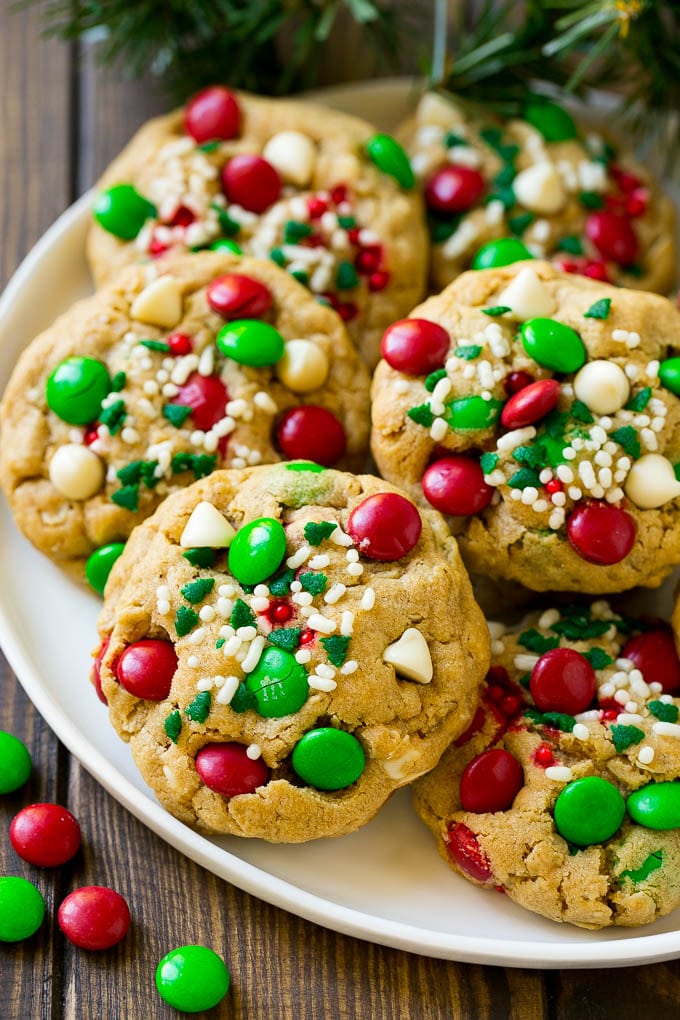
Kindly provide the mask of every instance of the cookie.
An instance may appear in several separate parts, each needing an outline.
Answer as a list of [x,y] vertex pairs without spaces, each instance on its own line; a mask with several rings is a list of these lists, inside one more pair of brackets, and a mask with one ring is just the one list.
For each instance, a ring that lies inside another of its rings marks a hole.
[[129,740],[138,769],[166,808],[183,821],[209,833],[226,833],[294,843],[353,831],[370,819],[393,791],[434,766],[446,745],[469,725],[488,662],[488,634],[454,541],[440,515],[418,509],[393,487],[372,476],[356,476],[300,462],[235,471],[219,471],[172,496],[133,535],[111,575],[99,623],[100,645],[93,677],[120,737]]
[[337,309],[371,368],[378,361],[380,336],[391,320],[404,314],[423,296],[426,270],[427,242],[421,203],[405,153],[395,141],[358,118],[306,102],[264,98],[215,87],[198,94],[185,108],[146,123],[105,173],[97,187],[93,225],[87,243],[88,256],[96,281],[103,282],[120,265],[211,245],[237,247],[257,257],[272,258],[310,288],[316,296]]
[[128,535],[169,493],[220,467],[237,467],[298,457],[355,468],[363,463],[368,440],[368,374],[337,315],[314,300],[304,288],[273,263],[219,252],[181,257],[163,266],[128,266],[109,286],[74,306],[30,345],[18,362],[0,408],[0,479],[19,527],[40,550],[82,578],[83,561],[99,577]]
[[587,605],[573,605],[534,614],[518,630],[508,631],[500,624],[490,624],[492,661],[480,707],[471,727],[444,754],[437,768],[414,784],[415,809],[436,836],[439,852],[458,874],[485,887],[500,890],[522,906],[551,919],[593,929],[613,925],[634,926],[648,923],[680,906],[680,665],[669,626],[657,621],[640,621],[617,613],[603,600]]
[[660,191],[652,176],[625,151],[618,151],[596,132],[578,124],[560,106],[534,98],[528,101],[524,119],[499,120],[470,114],[463,107],[436,94],[427,94],[398,133],[408,152],[425,197],[432,245],[431,278],[438,291],[464,270],[506,264],[514,248],[551,261],[559,268],[628,287],[667,293],[676,279],[673,202]]
[[448,514],[469,571],[518,582],[531,589],[608,593],[636,586],[656,587],[680,560],[680,484],[674,470],[680,459],[680,315],[670,302],[660,296],[613,287],[557,270],[547,262],[533,261],[466,273],[387,330],[372,390],[372,450],[381,475],[406,489],[411,497]]

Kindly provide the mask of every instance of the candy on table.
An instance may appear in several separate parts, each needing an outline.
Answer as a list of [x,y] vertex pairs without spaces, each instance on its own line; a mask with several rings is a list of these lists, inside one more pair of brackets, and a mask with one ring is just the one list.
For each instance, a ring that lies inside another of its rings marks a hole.
[[80,948],[93,951],[98,951],[111,948],[123,939],[129,930],[131,919],[129,908],[124,898],[113,889],[101,886],[87,886],[75,889],[62,902],[58,911],[58,924],[65,936],[74,944]]
[[0,877],[0,942],[15,942],[29,938],[41,927],[45,913],[45,903],[42,894],[32,883],[22,877],[5,875]]
[[72,858],[79,850],[81,843],[81,834],[79,824],[75,818],[66,808],[50,803],[39,803],[23,808],[12,820],[9,831],[10,841],[14,850],[21,858],[38,867],[50,868],[60,866]]
[[12,734],[5,731],[0,731],[0,794],[11,793],[23,786],[29,779],[32,767],[31,755],[23,742]]
[[157,966],[155,978],[157,990],[162,999],[175,1009],[185,1012],[192,1013],[210,1009],[217,1005],[228,992],[230,984],[230,976],[227,968],[220,956],[210,948],[198,945],[184,945],[168,952],[161,960]]

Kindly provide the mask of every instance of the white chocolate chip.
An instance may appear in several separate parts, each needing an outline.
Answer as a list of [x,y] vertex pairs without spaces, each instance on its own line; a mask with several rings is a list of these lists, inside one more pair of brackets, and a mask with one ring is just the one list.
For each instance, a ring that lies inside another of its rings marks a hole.
[[327,355],[320,346],[312,341],[304,339],[293,339],[286,343],[283,355],[276,367],[276,373],[283,385],[294,392],[301,393],[310,392],[322,386],[328,376],[329,362]]
[[525,267],[520,270],[508,286],[497,299],[498,306],[505,306],[510,308],[514,317],[524,320],[536,317],[549,317],[553,315],[557,307],[555,300],[532,267]]
[[228,548],[236,532],[232,525],[214,505],[207,501],[201,501],[194,509],[182,533],[180,540],[180,546],[184,548]]
[[299,131],[289,130],[280,132],[271,137],[264,147],[262,155],[278,172],[285,181],[304,188],[310,181],[314,171],[316,160],[316,147],[312,139],[307,135]]
[[553,214],[560,210],[566,201],[566,193],[560,176],[554,165],[548,162],[540,162],[529,167],[517,174],[513,182],[513,189],[518,202],[531,211],[541,214]]
[[182,314],[182,291],[176,279],[168,275],[163,275],[147,285],[144,289],[133,301],[130,310],[131,317],[138,321],[161,327],[172,328],[179,322]]
[[622,408],[628,399],[630,390],[629,383],[624,371],[614,362],[603,360],[594,360],[585,364],[577,374],[574,380],[574,391],[577,398],[596,414],[603,415],[614,413]]
[[389,645],[383,653],[383,661],[394,666],[396,672],[420,683],[428,683],[432,680],[433,668],[430,652],[426,641],[421,632],[415,628],[408,628],[397,641]]
[[660,454],[650,453],[642,456],[632,465],[626,479],[624,487],[626,496],[640,509],[651,509],[661,506],[667,502],[680,496],[680,482],[676,479],[672,463]]
[[53,486],[66,498],[74,500],[85,500],[95,495],[101,488],[104,482],[105,473],[103,461],[89,447],[79,444],[67,444],[58,448],[50,460],[49,469],[49,476]]

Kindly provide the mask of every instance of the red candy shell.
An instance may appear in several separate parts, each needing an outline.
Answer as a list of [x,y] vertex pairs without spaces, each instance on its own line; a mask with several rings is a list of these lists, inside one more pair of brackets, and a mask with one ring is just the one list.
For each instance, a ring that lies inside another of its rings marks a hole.
[[630,639],[623,649],[622,656],[634,662],[636,667],[642,672],[644,679],[647,683],[658,682],[663,686],[663,694],[673,694],[680,689],[680,662],[671,629],[665,627],[644,632]]
[[341,459],[346,450],[346,437],[344,427],[333,413],[317,405],[305,405],[288,410],[282,417],[278,425],[276,436],[277,444],[282,453],[289,459],[307,459],[327,467],[331,466]]
[[251,760],[247,755],[245,746],[236,742],[208,744],[199,751],[195,759],[196,769],[203,783],[210,789],[228,798],[254,792],[257,788],[266,784],[269,778],[269,769],[261,758]]
[[452,164],[440,169],[431,176],[425,185],[425,200],[428,207],[436,212],[455,213],[466,211],[478,202],[487,187],[484,178],[476,169]]
[[263,212],[279,199],[281,191],[281,181],[278,173],[272,165],[261,157],[253,155],[236,155],[226,164],[222,171],[222,183],[225,194],[229,201],[238,205],[247,210],[258,214]]
[[511,807],[515,797],[524,784],[523,768],[514,756],[502,748],[496,748],[481,753],[470,761],[463,772],[460,783],[460,791],[461,803],[464,810],[477,813],[504,811]]
[[547,415],[557,404],[560,394],[560,385],[555,379],[541,379],[523,387],[510,398],[503,408],[501,416],[501,424],[508,429],[516,429],[531,425]]
[[112,889],[99,886],[86,886],[75,890],[67,896],[60,906],[58,913],[59,926],[68,939],[79,948],[90,950],[102,950],[110,948],[116,944],[127,934],[131,921],[130,911],[124,898]]
[[272,297],[268,288],[258,280],[241,274],[231,273],[219,277],[212,281],[207,289],[207,300],[212,310],[227,319],[258,318],[265,314],[272,305]]
[[192,408],[191,419],[196,429],[208,431],[226,415],[226,405],[229,399],[226,387],[220,378],[216,376],[204,376],[197,372],[193,372],[188,378],[186,382],[182,385],[172,403]]
[[597,686],[595,672],[587,659],[573,649],[565,648],[554,648],[540,656],[532,671],[530,681],[530,691],[537,708],[543,712],[557,712],[573,715],[587,710],[591,705],[595,697]]
[[454,864],[467,876],[481,883],[487,883],[494,879],[489,860],[482,850],[474,833],[464,823],[455,823],[448,831],[446,842],[449,856]]
[[56,804],[41,803],[31,805],[23,809],[14,817],[9,830],[11,844],[17,854],[28,863],[38,867],[58,867],[70,860],[79,850],[81,842],[81,831],[76,818],[65,808]]
[[185,130],[199,144],[215,140],[228,140],[238,135],[240,115],[239,107],[235,96],[226,88],[219,86],[212,86],[201,91],[190,100],[185,111]]
[[167,337],[167,342],[170,349],[170,354],[177,357],[186,355],[192,352],[193,346],[192,338],[186,334],[180,333],[173,333]]
[[469,457],[457,455],[443,458],[432,463],[425,472],[422,479],[423,492],[430,504],[436,509],[443,513],[460,516],[467,516],[478,512],[488,505],[493,497],[494,489],[485,483],[483,472],[478,461]]
[[504,382],[504,388],[506,393],[511,396],[534,382],[534,378],[526,371],[519,370],[509,373]]
[[110,641],[110,635],[101,645],[94,660],[92,668],[91,677],[98,698],[104,705],[108,705],[108,701],[102,689],[101,682],[101,666]]
[[438,324],[425,319],[412,318],[398,321],[389,326],[382,338],[381,348],[382,356],[392,368],[410,375],[425,375],[443,366],[450,347],[449,333]]
[[593,211],[587,218],[585,228],[586,236],[595,246],[603,257],[624,266],[632,264],[636,261],[639,253],[639,246],[637,236],[634,229],[627,218],[608,210]]
[[635,542],[636,528],[634,520],[625,510],[597,501],[592,501],[584,505],[577,506],[567,519],[567,534],[569,541],[575,552],[587,561],[600,565],[611,565],[621,561],[629,554]]
[[116,670],[118,680],[124,689],[138,698],[153,701],[163,701],[168,695],[177,666],[177,656],[173,644],[168,641],[149,639],[136,642],[126,648],[118,660]]
[[390,561],[398,559],[410,552],[418,542],[422,528],[422,524],[419,512],[409,500],[397,493],[379,493],[365,499],[352,511],[348,523],[348,532],[363,555],[370,559],[381,561]]

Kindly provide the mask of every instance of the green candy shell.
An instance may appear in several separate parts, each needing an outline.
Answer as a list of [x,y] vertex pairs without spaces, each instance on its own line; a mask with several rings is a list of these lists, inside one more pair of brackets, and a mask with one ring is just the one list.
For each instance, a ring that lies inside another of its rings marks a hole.
[[569,842],[582,847],[603,843],[617,832],[625,815],[626,803],[616,786],[599,777],[587,776],[569,783],[558,796],[554,809],[554,821],[557,830],[562,837]]
[[266,718],[280,718],[298,711],[306,701],[309,693],[308,677],[307,672],[290,652],[278,647],[268,647],[263,653],[256,667],[246,678],[246,688],[256,696],[258,714]]
[[569,140],[577,137],[577,131],[575,123],[570,114],[559,105],[539,98],[529,99],[525,106],[524,113],[524,119],[539,131],[547,142],[559,142]]
[[279,522],[271,518],[259,518],[240,528],[229,547],[228,566],[231,573],[241,584],[255,585],[267,579],[278,569],[285,555],[286,549],[286,538],[284,529]]
[[627,803],[627,809],[631,818],[640,825],[650,829],[659,830],[666,830],[680,828],[680,782],[651,783],[633,792],[629,797]]
[[587,360],[587,351],[578,333],[570,327],[560,322],[547,318],[533,318],[523,323],[520,329],[523,346],[527,354],[541,366],[562,373],[570,373],[578,371]]
[[222,238],[215,241],[209,246],[211,251],[225,251],[240,255],[242,254],[242,249],[234,240],[227,238]]
[[353,784],[361,775],[365,767],[365,754],[361,744],[352,734],[328,726],[307,732],[295,746],[292,756],[292,764],[295,771],[307,784],[322,790],[334,790],[343,789]]
[[130,241],[136,238],[147,219],[157,215],[156,207],[144,197],[130,184],[119,184],[99,194],[95,202],[93,213],[94,217],[103,229],[122,240]]
[[390,135],[383,133],[378,133],[366,142],[366,150],[370,160],[384,173],[393,178],[404,190],[412,190],[415,185],[415,177],[406,153],[400,144]]
[[0,942],[17,942],[28,938],[34,934],[42,924],[45,913],[45,904],[42,894],[32,883],[21,877],[15,876],[2,876],[0,880]]
[[495,268],[534,258],[526,246],[518,238],[501,238],[485,243],[477,252],[472,261],[472,269],[477,270]]
[[223,354],[238,363],[254,367],[266,367],[277,363],[283,355],[285,348],[285,342],[279,331],[269,324],[260,320],[250,319],[243,319],[230,322],[221,328],[216,339],[217,346]]
[[680,396],[680,356],[662,361],[659,367],[659,377],[663,386],[675,394]]
[[107,544],[95,550],[86,561],[85,568],[86,579],[97,594],[103,595],[106,584],[113,565],[122,553],[125,547],[125,543],[121,542]]
[[480,396],[475,395],[454,400],[447,407],[447,420],[453,430],[478,430],[490,427],[498,420],[502,406],[502,402],[495,400],[485,400]]
[[28,781],[32,767],[32,761],[29,751],[21,740],[12,734],[4,731],[0,731],[0,794],[10,793],[18,789]]
[[194,1013],[211,1009],[223,999],[230,987],[230,977],[229,972],[221,957],[208,947],[193,945],[186,945],[172,950],[162,958],[157,967],[155,977],[156,986],[160,997],[172,1007],[183,1012]]
[[111,379],[107,367],[100,361],[93,358],[78,356],[73,356],[65,359],[58,364],[47,379],[46,396],[48,407],[62,420],[70,424],[85,425],[95,420],[101,411],[101,403],[111,390]]

